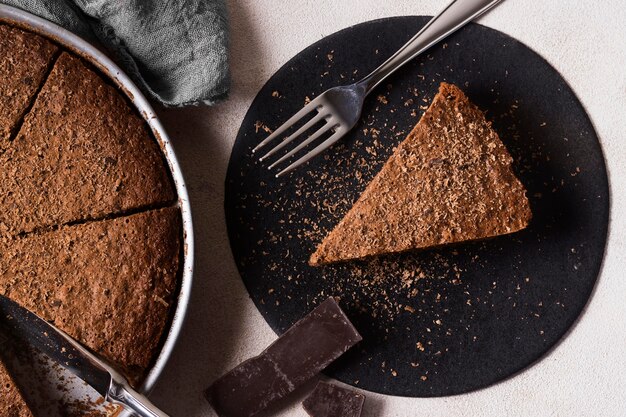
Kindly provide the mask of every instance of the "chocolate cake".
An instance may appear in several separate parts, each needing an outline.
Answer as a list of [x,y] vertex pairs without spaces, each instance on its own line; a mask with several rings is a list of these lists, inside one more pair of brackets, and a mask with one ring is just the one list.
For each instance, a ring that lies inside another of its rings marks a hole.
[[165,326],[175,292],[180,250],[180,215],[177,208],[166,208],[114,219],[62,227],[43,233],[35,233],[16,238],[6,238],[0,245],[0,292],[47,320],[52,322],[72,336],[116,364],[136,382],[150,364]]
[[511,167],[512,158],[484,115],[465,95],[458,87],[443,82],[431,105],[409,135],[398,147],[347,214],[321,243],[308,262],[315,266],[335,262],[438,246],[465,241],[482,239],[515,232],[525,228],[531,219],[531,211],[524,187],[516,177]]
[[[81,59],[66,52],[39,36],[0,23],[0,292],[50,321],[116,365],[137,386],[155,359],[175,301],[182,251],[181,217],[176,194],[162,152],[143,119],[135,112],[124,96]],[[0,363],[0,417],[32,417],[5,368]]]
[[63,52],[57,61],[15,139],[0,158],[0,207],[10,207],[10,210],[0,210],[0,232],[11,233],[28,232],[44,227],[85,219],[97,219],[111,214],[174,201],[175,195],[158,145],[151,137],[144,121],[134,112],[115,88],[109,85],[78,58]]
[[44,78],[58,48],[54,45],[41,37],[12,27],[0,24],[0,153],[8,144],[10,137],[18,126],[20,121],[27,110]]

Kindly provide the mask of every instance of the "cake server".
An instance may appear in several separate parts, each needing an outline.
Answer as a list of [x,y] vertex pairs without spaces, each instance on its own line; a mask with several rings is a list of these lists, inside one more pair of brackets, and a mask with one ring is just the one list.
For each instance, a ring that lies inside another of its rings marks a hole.
[[123,376],[104,360],[59,329],[3,295],[0,295],[0,340],[7,340],[32,347],[75,375],[85,382],[111,403],[119,405],[141,417],[169,417],[165,413],[152,404],[146,397],[134,390]]
[[256,152],[287,132],[293,126],[308,119],[301,127],[281,141],[259,159],[262,161],[268,158],[297,138],[303,135],[320,123],[322,126],[299,144],[269,165],[269,169],[286,162],[301,150],[317,141],[322,140],[319,144],[282,170],[275,176],[278,177],[294,169],[324,151],[340,139],[354,127],[360,118],[365,97],[378,85],[391,74],[418,55],[460,28],[497,5],[503,0],[454,0],[434,17],[411,39],[384,63],[363,79],[351,85],[335,87],[324,92],[306,105],[258,145],[252,152]]

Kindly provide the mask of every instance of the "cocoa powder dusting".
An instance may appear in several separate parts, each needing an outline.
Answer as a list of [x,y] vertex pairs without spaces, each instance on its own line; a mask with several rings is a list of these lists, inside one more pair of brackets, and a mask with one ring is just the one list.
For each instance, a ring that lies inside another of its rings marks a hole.
[[531,217],[529,203],[523,186],[511,170],[512,158],[481,112],[471,103],[460,89],[452,84],[442,83],[433,102],[420,121],[385,164],[351,209],[330,234],[324,239],[310,259],[311,266],[421,248],[426,248],[464,241],[481,239],[519,231],[527,226]]
[[[83,60],[35,35],[0,23],[0,182],[0,292],[52,322],[115,364],[137,386],[155,359],[175,299],[180,255],[180,217],[174,187],[162,153],[144,120],[120,92]],[[5,369],[0,364],[0,416],[31,417],[31,413]],[[101,415],[92,405],[79,401],[69,401],[70,411],[62,410],[61,415]],[[62,394],[69,390],[61,379],[57,387]],[[109,415],[118,409],[106,405]]]

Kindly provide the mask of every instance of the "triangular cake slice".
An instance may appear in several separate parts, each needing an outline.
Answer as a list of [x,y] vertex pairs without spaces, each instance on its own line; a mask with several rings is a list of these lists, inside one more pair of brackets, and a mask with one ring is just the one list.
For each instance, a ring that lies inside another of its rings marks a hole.
[[402,142],[342,220],[322,242],[308,262],[315,266],[335,262],[438,246],[465,241],[482,239],[515,232],[525,228],[530,221],[531,213],[525,189],[511,169],[512,158],[484,115],[465,95],[458,87],[443,82],[431,105],[406,139]]
[[0,239],[0,294],[7,296],[60,328],[116,365],[134,384],[140,380],[158,352],[161,336],[166,328],[175,299],[179,269],[181,225],[180,212],[176,207],[170,207],[106,220],[66,226],[42,233],[33,233],[14,238]]
[[17,136],[0,157],[0,233],[15,234],[73,222],[100,218],[154,206],[161,206],[174,201],[176,196],[161,150],[150,134],[145,121],[138,116],[119,91],[84,64],[82,60],[64,52],[56,61],[31,110],[26,116]]
[[9,26],[0,24],[0,81],[0,133],[0,151],[8,146],[10,137],[15,130],[42,83],[58,49],[55,45],[41,37]]

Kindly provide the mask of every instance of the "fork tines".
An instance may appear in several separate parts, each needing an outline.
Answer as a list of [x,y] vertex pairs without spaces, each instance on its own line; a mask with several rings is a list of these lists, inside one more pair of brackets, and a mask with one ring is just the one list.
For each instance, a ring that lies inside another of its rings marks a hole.
[[311,113],[315,111],[315,115],[297,130],[286,137],[261,157],[259,158],[260,162],[265,160],[305,133],[318,123],[323,122],[322,126],[290,151],[285,154],[269,165],[268,169],[272,169],[292,157],[301,150],[330,131],[333,131],[332,135],[316,147],[276,174],[276,177],[283,175],[306,162],[323,151],[330,146],[345,133],[340,131],[340,123],[325,107],[321,102],[320,96],[306,105],[271,134],[253,149],[253,154],[285,133],[288,129]]

